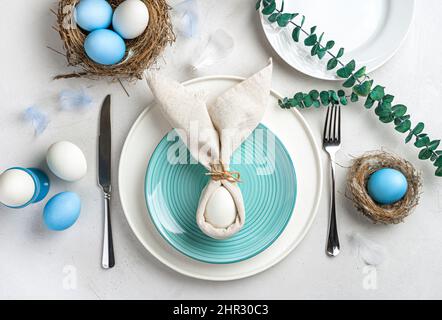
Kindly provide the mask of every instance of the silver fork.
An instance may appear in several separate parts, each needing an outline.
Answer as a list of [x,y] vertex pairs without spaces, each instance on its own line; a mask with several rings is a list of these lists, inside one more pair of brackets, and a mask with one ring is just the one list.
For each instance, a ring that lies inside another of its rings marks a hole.
[[327,247],[326,251],[329,256],[337,256],[340,251],[340,246],[337,228],[336,213],[335,190],[335,158],[336,152],[340,149],[341,139],[341,113],[340,106],[333,105],[328,107],[324,129],[323,142],[323,147],[329,156],[331,169],[331,201],[330,216],[328,238]]

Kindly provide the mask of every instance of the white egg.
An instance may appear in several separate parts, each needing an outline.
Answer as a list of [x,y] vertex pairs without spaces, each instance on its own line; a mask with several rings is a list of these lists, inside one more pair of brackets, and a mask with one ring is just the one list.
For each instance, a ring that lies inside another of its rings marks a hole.
[[46,158],[49,169],[58,177],[63,180],[70,182],[78,181],[86,175],[87,171],[87,164],[85,156],[79,147],[72,143],[67,141],[62,141],[54,144],[48,149]]
[[6,171],[0,175],[0,202],[7,206],[12,207],[19,207],[24,205],[28,203],[33,197],[35,193],[35,183],[31,175],[23,170],[17,169],[11,169]]
[[133,39],[139,36],[144,32],[148,25],[149,21],[149,12],[147,6],[142,1],[138,0],[126,0],[119,5],[116,9],[113,16],[113,28],[122,38],[127,39]]
[[205,217],[206,221],[216,228],[226,228],[235,222],[237,212],[235,203],[231,195],[228,190],[223,187],[220,187],[214,192],[208,201],[206,206]]

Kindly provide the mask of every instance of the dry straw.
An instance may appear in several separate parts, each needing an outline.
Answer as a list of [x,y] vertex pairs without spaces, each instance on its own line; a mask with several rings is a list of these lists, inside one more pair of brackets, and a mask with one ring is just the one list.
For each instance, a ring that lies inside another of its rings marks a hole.
[[[73,16],[75,6],[81,0],[60,0],[58,5],[56,30],[58,31],[63,42],[68,65],[77,67],[78,71],[73,73],[56,76],[55,79],[60,79],[81,77],[85,77],[95,79],[105,77],[115,79],[124,79],[129,80],[142,79],[143,72],[152,65],[167,45],[175,41],[175,39],[169,14],[169,7],[165,0],[142,0],[148,7],[150,16],[149,25],[145,32],[140,36],[135,39],[126,41],[127,49],[127,53],[125,58],[121,63],[111,66],[106,66],[95,63],[86,56],[83,45],[87,34],[82,30],[76,26]],[[114,9],[124,0],[109,0],[109,2]]]
[[[404,218],[408,216],[418,204],[422,185],[422,178],[420,173],[414,168],[412,164],[396,155],[382,151],[373,151],[365,154],[358,158],[354,159],[347,178],[347,195],[353,202],[358,211],[375,223],[392,224],[396,224],[402,222]],[[396,169],[402,172],[407,179],[408,185],[408,189],[404,198],[395,204],[389,205],[381,205],[377,203],[368,195],[366,185],[371,174],[380,169],[386,167]]]

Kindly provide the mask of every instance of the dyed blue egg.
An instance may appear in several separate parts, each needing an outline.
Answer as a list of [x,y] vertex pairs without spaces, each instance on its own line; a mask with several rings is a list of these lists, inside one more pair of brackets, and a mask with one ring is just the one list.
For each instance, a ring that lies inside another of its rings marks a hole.
[[389,168],[385,168],[379,170],[375,172],[369,177],[367,187],[368,193],[372,198],[375,201],[380,204],[392,204],[402,199],[405,195],[407,191],[408,187],[407,180],[403,173],[397,170]]
[[70,192],[64,192],[56,195],[49,200],[44,209],[43,218],[45,225],[51,230],[58,231],[62,231],[67,229],[74,225],[78,218],[80,214],[81,208],[81,201],[79,197],[76,193]]
[[86,54],[90,59],[99,64],[106,65],[112,65],[121,62],[125,55],[126,51],[126,46],[124,40],[116,32],[106,29],[99,29],[101,30],[96,30],[90,33],[85,40],[84,46]]
[[83,29],[90,32],[98,29],[102,29],[107,28],[111,25],[113,13],[112,7],[107,1],[103,0],[81,0],[79,4],[76,6],[74,15],[76,23]]

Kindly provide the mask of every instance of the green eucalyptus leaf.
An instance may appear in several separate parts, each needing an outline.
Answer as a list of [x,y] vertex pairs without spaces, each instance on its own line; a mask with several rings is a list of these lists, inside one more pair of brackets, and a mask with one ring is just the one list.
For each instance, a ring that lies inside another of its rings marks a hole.
[[[375,111],[379,118],[383,117],[387,117],[393,116],[394,121],[394,114],[389,110],[388,109],[384,109],[380,108],[381,109],[376,108]],[[402,121],[398,120],[400,121],[395,121],[395,125],[398,125],[402,123]],[[368,108],[370,108],[369,106]]]
[[425,126],[424,127],[424,123],[420,122],[419,122],[413,130],[412,129],[413,134],[419,135],[423,131]]
[[273,13],[276,9],[276,4],[274,0],[273,1],[267,2],[267,5],[265,0],[264,2],[264,7],[261,12],[265,15],[269,15]]
[[435,166],[437,167],[441,167],[442,165],[442,156],[439,156],[434,163]]
[[320,97],[321,103],[325,106],[329,105],[330,103],[330,96],[328,91],[321,91],[320,93]]
[[306,17],[303,15],[301,21],[301,26],[302,28],[305,22]]
[[436,176],[441,177],[442,177],[442,165],[440,168],[439,166],[435,173]]
[[354,76],[350,76],[343,84],[344,87],[349,88],[353,87],[356,82],[356,78]]
[[259,10],[261,5],[261,0],[259,0],[257,1],[255,6],[256,10]]
[[405,139],[405,143],[409,143],[412,139],[414,136],[412,132],[410,132]]
[[335,58],[333,58],[329,60],[327,66],[327,70],[331,70],[335,68],[336,68],[337,64],[338,64],[338,60]]
[[439,147],[441,140],[434,140],[433,142],[432,140],[428,147],[430,150],[434,151]]
[[311,90],[309,93],[310,97],[314,100],[317,100],[319,98],[320,94],[317,90]]
[[346,68],[347,67],[343,67],[337,70],[337,75],[341,78],[347,78],[351,76],[352,74],[353,73]]
[[325,48],[328,50],[332,49],[334,47],[335,43],[335,41],[331,40],[327,42]]
[[319,59],[322,59],[325,55],[327,53],[327,49],[325,48],[320,48],[317,53]]
[[311,26],[310,33],[310,34],[314,34],[317,28],[317,26],[313,26],[312,28]]
[[346,105],[348,104],[348,100],[346,96],[342,96],[341,98],[340,96],[340,102],[342,105]]
[[352,92],[351,97],[351,102],[357,102],[359,99],[359,97],[356,93]]
[[[366,102],[365,100],[364,107],[366,107],[368,109],[372,108],[375,102],[376,101],[370,98],[372,97],[367,97]],[[375,111],[378,116],[381,116],[382,114],[383,113],[379,113],[379,114]],[[390,114],[389,110],[388,112],[388,116]],[[378,109],[377,107],[376,109]]]
[[283,13],[285,4],[284,0],[282,0],[280,11],[281,13],[282,11]]
[[380,101],[385,96],[385,92],[384,90],[385,88],[379,85],[377,85],[370,93],[370,98],[376,101]]
[[313,34],[309,36],[304,40],[304,44],[307,46],[312,46],[316,44],[317,42],[317,35],[315,34]]
[[318,43],[321,44],[324,34],[324,32],[322,32],[318,40]]
[[404,133],[411,129],[411,121],[409,120],[407,120],[403,122],[395,127],[395,130],[399,132]]
[[344,54],[344,48],[340,48],[338,52],[336,57],[339,58],[341,58]]
[[338,97],[342,97],[346,95],[344,90],[341,89],[337,91]]
[[305,97],[303,99],[304,104],[306,108],[308,108],[312,106],[313,104],[313,99],[309,96],[311,95],[305,95]]
[[390,123],[394,121],[394,115],[392,113],[388,113],[390,114],[382,115],[380,116],[379,119],[381,122],[386,123]]
[[355,69],[355,61],[353,60],[352,59],[349,63],[337,71],[337,75],[342,78],[346,78],[350,77]]
[[339,102],[339,98],[336,92],[332,90],[329,90],[330,98],[331,102],[335,104],[338,104]]
[[[415,140],[417,141],[413,144],[418,148],[422,148],[426,146],[426,145],[430,143],[430,138],[426,137],[423,137],[419,138],[419,137]],[[413,133],[412,131],[411,133]]]
[[357,80],[358,79],[365,75],[366,69],[365,65],[364,67],[360,68],[357,72],[355,72],[354,76]]
[[394,96],[389,94],[387,94],[383,97],[382,101],[383,99],[383,103],[387,103],[391,104],[393,102],[394,98]]
[[410,119],[412,117],[409,115],[402,115],[404,116],[396,117],[399,119],[403,121]]
[[423,149],[420,151],[418,156],[420,160],[426,160],[430,159],[430,156],[431,158],[433,151],[427,148],[425,149]]
[[278,16],[277,19],[278,26],[283,27],[287,26],[292,19],[296,16],[295,14],[287,13],[283,13]]
[[312,47],[311,52],[311,56],[315,56],[317,54],[320,47],[318,43],[317,43]]
[[404,105],[400,104],[392,107],[392,110],[396,118],[397,117],[401,117],[405,115],[407,111],[407,107]]
[[297,101],[302,101],[304,97],[304,94],[301,92],[299,92],[294,95],[294,99],[299,100]]
[[276,22],[278,18],[280,15],[280,13],[273,13],[268,17],[268,21],[272,23]]
[[371,88],[373,84],[373,80],[366,80],[368,81],[364,81],[362,84],[354,86],[353,88],[353,92],[360,96],[368,96],[370,92]]
[[299,42],[301,28],[299,27],[295,27],[293,30],[292,34],[292,38],[295,42]]
[[319,106],[321,105],[319,100],[315,100],[313,103],[313,107],[317,108],[321,107]]

